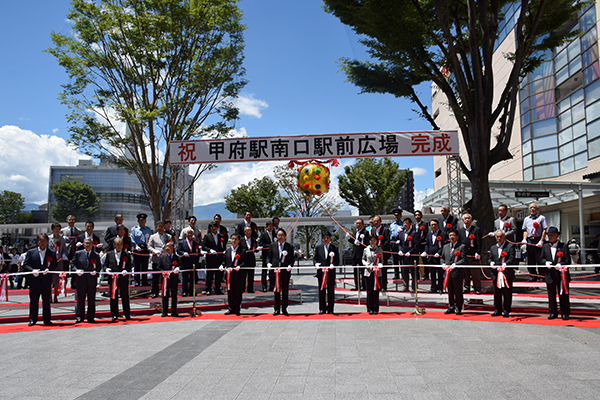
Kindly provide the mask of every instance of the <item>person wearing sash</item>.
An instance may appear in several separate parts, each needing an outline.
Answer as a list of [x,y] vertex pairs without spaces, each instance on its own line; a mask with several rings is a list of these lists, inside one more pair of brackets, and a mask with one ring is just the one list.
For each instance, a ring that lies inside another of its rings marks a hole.
[[489,263],[492,268],[492,279],[494,294],[494,305],[495,311],[491,314],[493,317],[501,315],[508,317],[511,311],[513,283],[515,276],[515,269],[510,266],[515,265],[515,246],[507,241],[504,229],[498,229],[495,233],[496,244],[491,246],[490,250]]
[[163,253],[166,244],[172,242],[172,236],[165,231],[165,225],[163,221],[158,221],[156,225],[156,233],[150,236],[148,243],[148,248],[152,255],[152,271],[158,271],[158,273],[152,273],[152,298],[158,297],[159,287],[162,280],[162,276],[160,273],[160,269],[158,266],[158,260]]
[[544,273],[548,296],[549,304],[549,314],[548,319],[555,319],[558,315],[558,311],[556,297],[558,292],[561,315],[563,320],[568,320],[570,315],[569,284],[571,278],[569,270],[567,266],[570,265],[570,258],[568,244],[559,240],[560,231],[555,227],[549,227],[547,231],[548,241],[543,245],[539,262],[540,265],[545,265],[545,268],[540,268],[540,271]]
[[41,294],[42,301],[43,321],[45,326],[50,326],[54,324],[51,321],[51,305],[50,307],[52,278],[49,273],[57,268],[56,258],[53,252],[48,249],[48,236],[45,234],[41,234],[37,235],[37,246],[27,251],[22,267],[24,271],[27,271],[32,273],[28,279],[30,304],[29,309],[29,326],[33,326],[37,323],[39,314],[39,299]]
[[123,314],[126,320],[131,320],[130,311],[129,282],[129,278],[128,273],[131,272],[132,266],[131,257],[128,251],[124,247],[124,241],[122,237],[116,236],[111,240],[112,250],[106,252],[103,262],[104,269],[110,275],[108,280],[110,295],[110,309],[113,323],[118,320],[118,298],[120,294],[122,304]]
[[245,256],[246,250],[245,246],[240,243],[240,235],[236,233],[231,235],[231,246],[226,249],[223,259],[223,264],[219,267],[221,271],[225,273],[227,286],[228,310],[224,315],[229,315],[234,314],[238,316],[241,315],[241,307],[242,299],[245,283],[245,273],[243,267],[245,267]]
[[[271,243],[275,242],[275,237],[276,231],[274,231],[274,226],[272,221],[266,221],[266,230],[261,235],[259,239],[259,245],[262,249],[261,255],[262,263],[261,279],[262,291],[266,293],[267,289],[271,291],[275,288],[273,286],[274,278],[272,271],[268,271],[267,265],[269,257],[269,251]],[[268,276],[269,283],[267,287],[267,277]]]
[[277,241],[270,245],[270,251],[269,262],[267,265],[268,269],[273,269],[274,275],[274,310],[273,315],[275,316],[281,313],[286,316],[289,315],[287,309],[289,301],[289,284],[292,267],[294,263],[294,250],[291,244],[285,241],[287,236],[285,230],[280,228],[277,232]]
[[156,274],[162,274],[162,285],[161,289],[162,305],[162,317],[166,317],[168,315],[169,307],[169,298],[171,298],[171,317],[178,317],[177,306],[177,292],[179,283],[180,261],[179,257],[174,252],[174,245],[171,241],[167,241],[164,247],[164,253],[159,256],[157,268],[159,272]]
[[336,275],[335,266],[338,266],[340,261],[338,249],[331,242],[331,233],[325,230],[322,234],[322,243],[316,246],[314,254],[314,264],[317,269],[317,275],[319,291],[319,314],[329,313],[334,314]]
[[462,270],[459,266],[465,264],[466,256],[464,245],[459,242],[459,235],[456,229],[450,229],[448,232],[449,243],[445,244],[442,251],[442,267],[445,272],[444,281],[444,286],[447,286],[448,294],[449,307],[444,314],[456,313],[456,315],[461,315],[464,302],[462,286],[463,282],[463,274]]
[[83,241],[83,249],[76,252],[74,258],[71,263],[72,270],[76,272],[77,301],[76,316],[76,323],[81,323],[86,315],[85,308],[86,296],[88,305],[87,316],[88,323],[95,323],[95,300],[97,281],[97,275],[100,271],[102,267],[99,255],[94,250],[94,243],[92,237],[86,237]]
[[369,238],[369,246],[365,247],[363,253],[362,262],[365,267],[364,276],[364,283],[367,293],[367,310],[369,314],[378,314],[379,310],[379,293],[381,288],[379,279],[382,274],[383,266],[383,251],[378,245],[379,239],[377,235],[371,235]]

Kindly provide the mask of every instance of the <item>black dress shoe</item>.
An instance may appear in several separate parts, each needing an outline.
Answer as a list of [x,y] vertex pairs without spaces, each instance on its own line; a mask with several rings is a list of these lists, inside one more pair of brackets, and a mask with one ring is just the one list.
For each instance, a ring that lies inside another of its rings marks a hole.
[[268,289],[264,288],[263,287],[262,292],[267,292],[267,290]]
[[241,311],[240,313],[239,311],[234,314],[237,316],[241,316]]
[[374,315],[378,315],[378,311],[374,311],[373,314]]
[[112,322],[117,322],[118,320],[119,319],[115,316],[112,317]]
[[550,320],[557,318],[557,316],[558,315],[554,314],[551,313],[548,317],[549,321]]
[[125,316],[125,320],[131,320],[133,319],[129,316]]
[[492,317],[500,316],[501,314],[501,312],[497,310],[492,313],[491,314]]
[[96,323],[95,319],[90,319],[89,318],[88,323]]
[[443,294],[443,290],[439,289],[441,290],[438,290],[439,295],[440,294]]
[[215,295],[223,295],[223,292],[221,291],[217,291],[216,290]]
[[325,311],[321,310],[319,311],[319,315],[321,315],[325,314]]
[[508,318],[510,316],[510,312],[505,310],[504,312],[503,310],[503,316],[504,318]]
[[370,310],[367,312],[371,315],[375,313],[374,312]]
[[273,314],[275,316],[279,315],[280,313],[280,311],[274,311]]
[[455,315],[462,315],[462,311],[461,310],[457,308],[455,313],[457,314]]
[[251,292],[252,294],[256,292],[253,290],[246,292],[250,294]]
[[54,326],[54,323],[50,322],[44,322],[43,325],[46,326]]
[[536,278],[534,277],[530,277],[528,280],[528,282],[535,282],[536,280]]
[[409,290],[408,286],[404,286],[402,290],[402,292],[409,292]]
[[450,314],[454,313],[454,308],[451,307],[447,309],[444,313],[446,314]]
[[167,313],[163,313],[162,312],[161,317],[166,317],[169,315]]
[[426,293],[437,293],[437,290],[433,289],[431,289]]
[[157,294],[152,294],[151,297],[153,299],[155,299],[157,296]]
[[32,321],[29,321],[28,326],[34,326],[36,323]]
[[289,316],[289,312],[288,314],[287,310],[283,310],[282,313],[284,316]]
[[75,323],[78,324],[83,322],[83,319],[79,318],[77,318]]
[[566,320],[565,321],[569,319],[569,316],[567,315],[562,315],[562,320]]
[[223,314],[226,315],[230,315],[234,313],[230,310],[228,310],[228,311]]
[[179,314],[177,313],[172,313],[171,316],[174,317],[179,317]]

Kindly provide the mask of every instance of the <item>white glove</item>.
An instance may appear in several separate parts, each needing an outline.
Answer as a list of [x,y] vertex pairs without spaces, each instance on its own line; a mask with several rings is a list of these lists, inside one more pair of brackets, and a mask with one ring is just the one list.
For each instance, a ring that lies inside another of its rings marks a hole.
[[49,269],[47,268],[43,271],[43,275],[47,275],[47,274],[49,271]]
[[289,266],[285,269],[289,272],[293,271],[292,270],[292,267],[290,266]]
[[315,266],[317,269],[320,268],[321,264],[320,263],[316,263]]
[[506,268],[507,266],[507,264],[506,263],[502,263],[502,267]]
[[345,235],[346,239],[347,239],[351,237],[350,233],[348,232],[347,231]]
[[212,249],[210,249],[210,253],[212,254],[216,254],[217,253],[216,250]]
[[441,265],[442,268],[446,268],[447,266],[445,263]]
[[219,270],[222,271],[224,271],[224,267],[221,265],[220,267],[219,265]]
[[234,270],[239,271],[240,269],[240,267],[238,266],[234,268],[236,269]]
[[426,252],[422,252],[421,255],[421,257],[426,257],[427,255],[427,253]]
[[76,272],[78,276],[82,276],[83,274],[83,270],[79,269],[77,270],[76,271]]
[[267,263],[267,267],[269,271],[272,267],[272,264],[271,263]]
[[410,257],[412,255],[410,254],[412,253],[409,252],[405,253],[406,258],[407,257]]
[[32,272],[32,274],[34,277],[38,277],[39,275],[40,270],[38,269],[34,269]]
[[334,265],[332,263],[329,267],[330,271],[332,269],[334,269]]
[[540,240],[536,245],[536,246],[540,248],[543,247],[543,241]]
[[558,269],[561,267],[561,263],[557,263],[555,268]]
[[127,270],[124,270],[120,273],[122,273],[122,275],[127,275]]
[[404,256],[404,253],[400,250],[399,252],[398,250],[398,255],[400,256]]
[[454,263],[452,263],[451,266],[452,268],[456,268],[456,264]]
[[91,270],[91,274],[90,272],[91,276],[96,276],[96,274],[97,274],[95,270],[93,270],[92,272]]
[[378,268],[383,268],[383,264],[381,263],[379,263],[378,266]]
[[185,252],[183,254],[184,257],[189,257],[189,253]]
[[111,273],[112,271],[112,269],[108,268],[106,270],[107,273]]
[[371,273],[371,269],[370,268],[366,268],[364,272],[364,276],[367,277],[369,277]]
[[494,237],[495,235],[495,233],[493,232],[489,232],[488,235],[490,237]]
[[490,266],[493,267],[495,266],[495,262],[494,261],[490,261]]
[[434,256],[435,258],[439,258],[441,256],[437,253],[435,253]]
[[525,239],[523,239],[521,243],[523,244],[527,244],[527,240]]
[[551,263],[552,262],[548,261],[545,263],[546,267],[551,267]]
[[480,260],[481,258],[481,257],[477,252],[474,257],[476,260]]
[[63,254],[62,259],[66,261],[68,261],[68,257],[67,256]]
[[399,245],[400,244],[400,240],[396,240],[395,243]]
[[173,271],[175,274],[178,274],[180,271],[179,267],[175,267]]

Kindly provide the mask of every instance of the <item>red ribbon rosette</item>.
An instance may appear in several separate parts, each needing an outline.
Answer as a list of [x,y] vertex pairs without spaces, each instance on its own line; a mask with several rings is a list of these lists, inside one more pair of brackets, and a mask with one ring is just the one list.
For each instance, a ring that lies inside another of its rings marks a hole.
[[539,227],[539,223],[538,222],[534,222],[533,225],[534,228],[538,228]]
[[504,225],[505,228],[510,228],[510,223],[509,222],[505,222]]
[[475,235],[474,234],[470,234],[469,236],[469,240],[470,238],[471,240],[475,238]]
[[507,253],[504,251],[501,252],[501,257],[503,257],[503,258],[507,256]]
[[458,258],[460,255],[461,254],[459,250],[456,250],[454,253],[454,262],[455,264],[458,260]]
[[124,244],[124,248],[126,251],[129,247],[129,245],[128,244]]
[[426,230],[425,229],[425,226],[421,226],[420,229],[422,231]]
[[95,246],[99,245],[98,244],[98,241],[94,241],[93,244]]
[[96,259],[92,258],[91,257],[90,262],[93,266],[94,265],[96,264]]
[[379,235],[378,238],[380,240],[384,239],[383,238],[383,235]]
[[474,246],[474,242],[475,236],[474,234],[470,234],[469,236],[470,242],[470,247],[473,247]]
[[240,255],[238,254],[237,254],[233,257],[237,260],[241,259],[240,258]]
[[440,236],[438,236],[437,235],[436,240],[441,242],[442,241],[442,237]]
[[560,258],[564,257],[564,253],[562,251],[558,251],[560,252],[557,252],[557,257],[562,257]]
[[62,243],[58,242],[54,244],[56,245],[55,246],[58,248],[60,248],[61,244]]
[[408,241],[412,241],[412,236],[408,236],[407,239]]
[[177,266],[177,261],[173,260],[175,261],[172,261],[172,265],[173,267]]
[[224,238],[222,236],[220,239],[220,242],[224,242]]
[[451,229],[452,228],[452,224],[447,224],[446,227],[447,229]]
[[256,242],[255,244],[254,242],[252,245],[253,248],[256,248],[257,246]]
[[47,258],[46,256],[46,260],[49,264],[52,260],[52,257],[48,256]]
[[380,259],[381,257],[381,253],[376,253],[376,258]]
[[381,245],[381,242],[383,238],[383,235],[379,235],[378,238],[378,245]]
[[127,256],[123,256],[122,259],[123,262],[126,262],[128,260]]

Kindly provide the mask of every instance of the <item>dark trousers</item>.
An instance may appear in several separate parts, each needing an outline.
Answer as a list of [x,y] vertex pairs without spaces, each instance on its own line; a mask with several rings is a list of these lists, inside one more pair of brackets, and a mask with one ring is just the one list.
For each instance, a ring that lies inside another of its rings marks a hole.
[[78,320],[83,320],[86,315],[85,308],[86,296],[87,298],[88,307],[87,314],[87,318],[88,322],[95,319],[95,300],[97,281],[97,276],[92,276],[88,273],[85,273],[81,276],[75,275],[76,290],[77,296],[77,303],[76,316]]
[[267,266],[267,262],[266,258],[263,258],[262,262],[261,279],[262,290],[264,291],[269,290],[273,290],[273,289],[267,281],[269,274],[269,272]]
[[[511,313],[512,300],[513,284],[513,280],[507,278],[505,283],[505,287],[501,288],[497,288],[497,279],[493,279],[494,295],[494,309],[499,312],[504,311]],[[506,286],[506,282],[508,283],[508,287]]]
[[[394,279],[399,279],[400,277],[400,266],[402,263],[402,258],[396,253],[395,252],[392,256],[393,263],[395,267],[394,268]],[[402,274],[404,275],[403,271]]]
[[455,274],[455,276],[450,275],[448,282],[448,293],[449,307],[459,309],[457,310],[462,310],[464,302],[463,291],[463,272],[461,268],[457,268],[453,271]]
[[[162,313],[164,315],[168,314],[169,308],[169,298],[171,298],[171,316],[178,316],[177,309],[177,292],[178,288],[179,280],[178,274],[171,273],[168,278],[164,284],[167,285],[166,291],[166,295],[162,296]],[[161,276],[162,279],[162,274],[158,273],[153,275],[153,282],[154,280],[154,276]],[[162,289],[160,294],[162,295]]]
[[41,295],[42,301],[43,323],[51,323],[51,308],[50,304],[51,298],[51,289],[52,279],[50,274],[44,275],[40,274],[37,278],[32,275],[28,278],[29,284],[29,295],[30,299],[29,316],[29,320],[34,323],[37,323],[39,312],[39,300]]
[[158,264],[156,263],[152,263],[152,284],[151,291],[152,295],[158,296],[159,294],[159,288],[162,282],[162,273],[163,272],[158,269]]
[[[129,286],[129,277],[121,275],[117,277],[117,291],[116,295],[114,299],[110,298],[110,308],[112,317],[118,317],[118,299],[119,295],[121,296],[123,313],[124,317],[130,317],[130,309]],[[110,275],[108,279],[109,291],[112,286],[112,281],[113,277]]]
[[406,265],[402,267],[402,275],[404,282],[405,287],[409,287],[409,279],[412,278],[412,286],[413,290],[416,290],[416,283],[419,277],[418,265],[416,271],[414,265],[411,265],[415,262],[413,257],[402,257],[401,260],[402,265]]
[[230,282],[230,286],[227,292],[229,311],[233,313],[240,313],[242,300],[245,284],[245,279],[246,275],[245,270],[235,271],[235,269],[231,270]]
[[[536,265],[540,264],[540,260],[542,251],[542,248],[535,246],[540,240],[540,238],[533,238],[535,239],[527,238],[528,245],[526,246],[527,250],[527,265],[528,265],[527,269],[530,274],[544,275],[541,269],[541,267],[539,271],[537,270]],[[536,277],[530,277],[536,279]]]
[[[135,251],[140,254],[134,254],[134,267],[136,272],[148,272],[149,256],[149,250],[145,249]],[[148,286],[148,274],[135,274],[136,278],[137,284],[141,284],[143,286]]]
[[556,297],[559,292],[559,296],[561,315],[566,316],[570,316],[570,302],[568,293],[560,294],[560,289],[561,285],[560,281],[558,282],[546,283],[548,293],[549,307],[549,313],[557,315],[558,313],[557,302]]
[[[280,274],[280,292],[274,292],[274,310],[279,311],[283,310],[286,311],[289,303],[289,283],[291,275],[291,272],[289,272],[285,269],[282,268]],[[276,279],[274,271],[273,272],[273,284],[275,287],[275,279]]]
[[327,279],[324,290],[322,289],[323,277],[323,272],[321,268],[317,269],[317,274],[319,293],[319,310],[325,312],[333,313],[334,312],[336,277],[336,272],[335,268],[328,270],[327,275]]
[[[428,267],[431,281],[431,289],[438,291],[443,289],[443,285],[444,273],[443,269],[440,267]],[[430,264],[439,264],[439,258],[429,257],[426,262]]]
[[[247,283],[246,288],[247,286],[247,292],[250,293],[254,293],[254,284],[255,266],[247,266],[246,269],[240,271],[244,273],[244,278]],[[242,291],[244,291],[244,288],[242,288]]]
[[387,282],[388,284],[387,272],[388,268],[386,266],[388,262],[389,258],[389,256],[385,254],[384,253],[382,262],[383,266],[381,269],[381,275],[379,278],[380,286],[382,290],[387,290]]
[[467,268],[463,268],[464,286],[466,289],[470,288],[471,277],[472,278],[474,291],[479,292],[481,291],[481,287],[480,268],[479,262],[473,259],[465,261],[467,265],[471,265],[474,267]]
[[193,286],[195,282],[195,278],[196,278],[195,274],[192,270],[187,272],[181,272],[182,286],[182,295],[192,295],[193,291]]
[[367,310],[373,312],[379,312],[379,291],[375,287],[375,279],[374,272],[370,272],[372,273],[368,276],[364,276],[364,285],[366,289],[367,295],[366,293]]
[[222,294],[221,285],[223,278],[223,272],[217,269],[218,270],[207,270],[206,275],[206,291],[210,291],[214,280],[214,294]]
[[[354,282],[355,288],[358,290],[364,290],[363,280],[364,276],[364,268],[354,268],[353,270]],[[353,258],[353,266],[362,266],[362,258]]]

